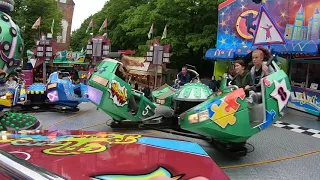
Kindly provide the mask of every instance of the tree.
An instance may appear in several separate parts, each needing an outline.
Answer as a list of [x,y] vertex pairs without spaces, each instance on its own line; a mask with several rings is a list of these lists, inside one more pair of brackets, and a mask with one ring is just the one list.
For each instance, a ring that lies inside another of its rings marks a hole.
[[25,50],[30,49],[35,46],[35,40],[39,40],[39,29],[35,30],[32,29],[32,26],[35,22],[40,16],[42,17],[41,24],[40,28],[41,32],[45,34],[51,32],[51,25],[54,18],[55,21],[54,32],[60,32],[62,28],[60,23],[62,19],[62,13],[59,8],[55,0],[15,0],[15,7],[14,11],[11,15],[12,17],[20,27],[24,27],[25,31],[22,33],[25,45]]
[[[215,46],[217,29],[218,15],[218,4],[222,0],[132,0],[109,0],[105,5],[102,10],[94,15],[95,23],[94,34],[97,34],[97,31],[106,17],[110,20],[108,27],[108,34],[112,44],[112,50],[125,49],[135,49],[139,55],[145,55],[147,51],[147,45],[153,41],[148,39],[147,34],[152,24],[154,24],[154,36],[160,39],[165,26],[168,25],[168,37],[160,42],[164,44],[171,44],[173,49],[174,56],[172,56],[169,66],[173,68],[180,68],[185,64],[192,64],[197,66],[202,69],[207,70],[208,75],[212,75],[213,66],[211,62],[207,61],[198,61],[204,57],[204,55],[207,49]],[[92,17],[90,17],[83,23],[79,29],[73,32],[71,42],[71,46],[75,49],[80,49],[85,46],[89,37],[84,33]]]

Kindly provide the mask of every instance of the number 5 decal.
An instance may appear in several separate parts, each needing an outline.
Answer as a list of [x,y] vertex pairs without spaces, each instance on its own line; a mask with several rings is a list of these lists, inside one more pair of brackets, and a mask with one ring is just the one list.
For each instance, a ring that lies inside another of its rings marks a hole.
[[152,109],[151,108],[148,104],[143,111],[142,114],[144,116],[145,116],[150,112],[148,111]]

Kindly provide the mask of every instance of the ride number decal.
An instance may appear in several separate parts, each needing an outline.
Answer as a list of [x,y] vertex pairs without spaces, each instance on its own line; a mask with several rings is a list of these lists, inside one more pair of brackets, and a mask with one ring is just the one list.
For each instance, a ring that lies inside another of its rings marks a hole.
[[151,110],[153,109],[149,106],[151,105],[147,105],[143,111],[142,110],[142,115],[145,116],[149,113],[150,109]]

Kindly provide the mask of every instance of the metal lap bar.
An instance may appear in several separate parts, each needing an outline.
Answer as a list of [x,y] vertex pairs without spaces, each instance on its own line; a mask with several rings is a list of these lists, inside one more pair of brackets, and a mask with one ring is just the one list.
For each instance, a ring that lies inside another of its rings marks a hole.
[[17,157],[13,155],[2,150],[0,150],[0,171],[2,172],[11,178],[20,180],[67,180],[67,179],[59,175],[53,173],[45,169],[35,165],[23,159]]

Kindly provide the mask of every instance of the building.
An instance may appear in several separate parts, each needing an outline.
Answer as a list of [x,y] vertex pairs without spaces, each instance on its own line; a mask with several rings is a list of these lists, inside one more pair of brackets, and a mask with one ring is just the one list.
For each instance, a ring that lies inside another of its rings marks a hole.
[[56,0],[63,14],[62,25],[62,32],[58,33],[57,32],[56,38],[57,36],[57,51],[69,50],[70,47],[71,33],[72,22],[74,9],[75,4],[73,0]]
[[[305,17],[303,7],[301,4],[300,8],[295,17],[295,21],[294,24],[288,24],[286,25],[285,36],[283,36],[287,39],[292,40],[307,40],[308,30],[308,28],[309,26],[304,26],[304,19]],[[309,25],[311,26],[313,25]]]

